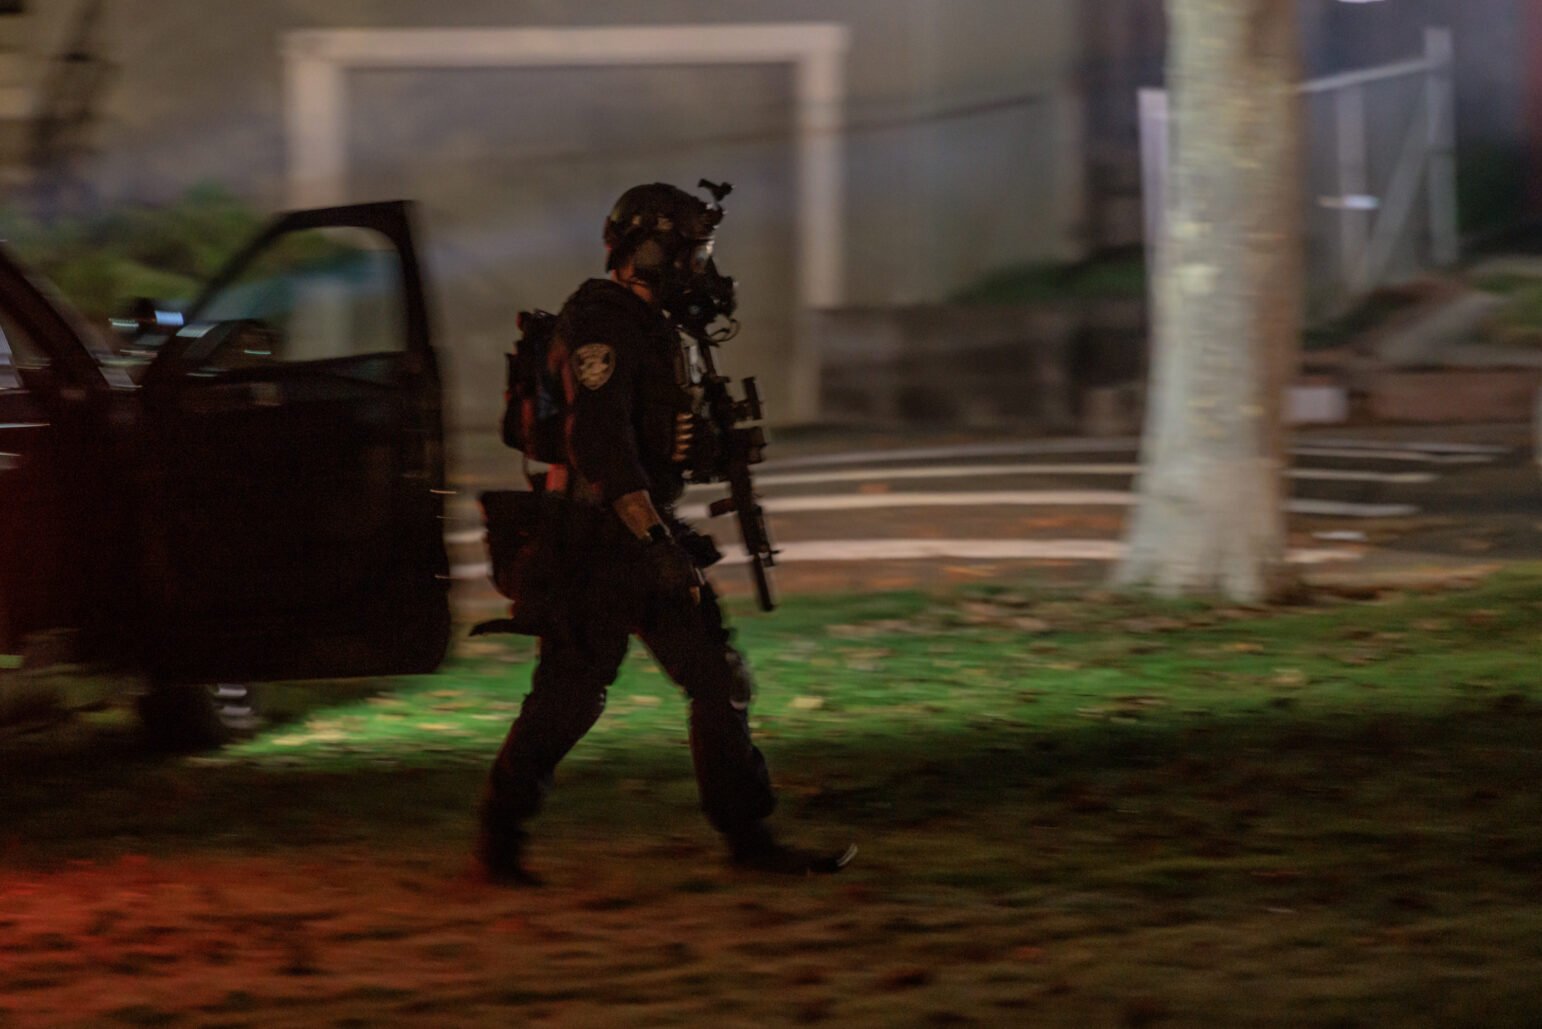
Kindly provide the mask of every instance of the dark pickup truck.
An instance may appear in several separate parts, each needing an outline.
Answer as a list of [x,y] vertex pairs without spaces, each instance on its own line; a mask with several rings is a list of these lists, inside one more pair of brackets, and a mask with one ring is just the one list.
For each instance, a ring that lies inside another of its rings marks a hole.
[[[444,484],[442,390],[407,204],[392,201],[283,215],[235,258],[179,316],[112,349],[77,314],[0,247],[0,654],[25,667],[38,639],[69,639],[70,662],[131,671],[146,688],[139,707],[155,728],[217,733],[227,714],[245,712],[249,683],[429,672],[441,662],[450,634],[447,564],[442,535]],[[0,693],[24,673],[0,671]]]

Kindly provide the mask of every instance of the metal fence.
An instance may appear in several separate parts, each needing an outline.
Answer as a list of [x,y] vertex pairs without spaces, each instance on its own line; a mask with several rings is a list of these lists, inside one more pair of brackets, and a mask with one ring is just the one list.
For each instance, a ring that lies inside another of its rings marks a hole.
[[[1446,29],[1428,29],[1422,57],[1310,81],[1300,87],[1305,107],[1303,228],[1306,248],[1305,310],[1308,321],[1321,321],[1347,309],[1376,288],[1407,281],[1433,268],[1451,266],[1459,257],[1456,180],[1452,33]],[[1166,212],[1167,167],[1172,135],[1182,127],[1171,123],[1165,90],[1140,90],[1141,155],[1148,267],[1152,267]]]

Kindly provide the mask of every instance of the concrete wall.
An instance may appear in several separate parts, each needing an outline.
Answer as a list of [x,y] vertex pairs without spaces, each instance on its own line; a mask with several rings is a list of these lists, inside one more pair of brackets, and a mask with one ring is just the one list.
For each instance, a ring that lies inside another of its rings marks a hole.
[[[850,26],[845,178],[846,300],[866,305],[939,300],[986,272],[1026,261],[1074,258],[1082,253],[1081,99],[1074,80],[1077,46],[1074,0],[658,0],[654,2],[534,0],[236,0],[213,7],[203,0],[114,0],[106,33],[119,73],[103,122],[94,180],[107,201],[166,200],[196,182],[216,180],[270,208],[284,200],[285,155],[280,40],[285,31],[316,28],[529,26],[834,21]],[[792,304],[794,199],[791,82],[785,66],[360,72],[350,76],[349,195],[357,199],[407,195],[421,202],[460,416],[481,423],[495,414],[500,357],[519,307],[558,305],[581,277],[600,271],[599,225],[613,198],[632,183],[661,179],[690,185],[703,176],[736,182],[720,245],[721,264],[740,279],[746,330],[725,360],[734,372],[762,375],[772,410],[786,409],[790,342],[800,325]]]
[[28,166],[32,137],[32,121],[41,98],[41,88],[51,61],[69,45],[83,4],[80,0],[54,0],[48,3],[12,4],[0,11],[0,189],[21,190],[31,185]]

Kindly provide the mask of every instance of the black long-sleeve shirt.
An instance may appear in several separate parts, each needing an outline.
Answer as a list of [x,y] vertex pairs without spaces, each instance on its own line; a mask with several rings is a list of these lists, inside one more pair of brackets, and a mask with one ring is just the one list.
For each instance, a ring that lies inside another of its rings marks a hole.
[[595,499],[606,505],[628,493],[646,489],[660,509],[671,507],[683,493],[683,466],[673,461],[677,414],[692,411],[692,395],[684,385],[683,356],[677,331],[659,312],[622,285],[606,278],[586,281],[564,304],[556,329],[568,407],[566,438],[570,466],[595,493]]

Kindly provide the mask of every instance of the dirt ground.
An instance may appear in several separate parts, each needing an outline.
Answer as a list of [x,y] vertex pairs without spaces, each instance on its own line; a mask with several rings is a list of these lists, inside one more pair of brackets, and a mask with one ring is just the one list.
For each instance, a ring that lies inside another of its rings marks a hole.
[[277,1026],[416,1024],[461,1025],[759,1024],[860,1018],[868,1022],[965,1020],[965,1014],[1006,1023],[1065,987],[1046,966],[1040,939],[1010,902],[962,921],[943,896],[917,903],[876,902],[862,875],[829,882],[753,883],[711,867],[693,875],[688,865],[705,857],[694,844],[592,845],[548,870],[557,881],[543,890],[514,892],[482,886],[466,876],[457,847],[410,855],[325,851],[280,858],[225,857],[188,862],[132,859],[3,883],[7,1025],[75,1024]]
[[[988,897],[968,885],[918,887],[871,840],[862,865],[833,880],[768,882],[720,870],[696,841],[566,840],[563,857],[542,863],[554,882],[538,892],[490,888],[467,877],[458,845],[401,854],[325,847],[272,856],[204,855],[195,861],[131,858],[28,877],[7,873],[0,887],[5,1026],[751,1025],[839,1023],[866,1025],[1095,1025],[1516,1024],[1534,1000],[1535,942],[1525,944],[1526,925],[1500,905],[1451,918],[1421,912],[1420,888],[1410,890],[1400,916],[1381,923],[1276,904],[1222,906],[1198,916],[1192,898],[1142,903],[1100,891],[1023,886]],[[1295,873],[1263,868],[1258,877]]]

